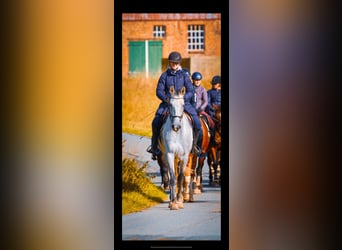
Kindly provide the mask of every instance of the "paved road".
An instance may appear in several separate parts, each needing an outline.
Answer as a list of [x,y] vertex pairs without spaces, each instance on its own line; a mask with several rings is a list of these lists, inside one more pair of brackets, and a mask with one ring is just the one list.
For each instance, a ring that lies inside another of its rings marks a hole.
[[160,185],[161,181],[159,166],[156,161],[151,160],[151,154],[147,152],[146,151],[147,147],[150,145],[151,141],[150,137],[146,137],[134,135],[132,134],[122,133],[122,140],[126,142],[124,142],[123,153],[123,157],[127,156],[128,157],[132,157],[136,159],[138,161],[142,163],[148,161],[148,166],[146,169],[146,173],[157,175],[155,176],[157,177],[152,180],[157,184],[158,182]]
[[[204,188],[204,193],[195,196],[195,202],[191,203],[184,203],[184,209],[171,211],[168,207],[168,202],[165,202],[141,212],[129,214],[122,217],[122,240],[215,240],[221,240],[221,192],[220,187],[210,187],[208,181],[208,167],[206,163],[203,170]],[[150,142],[150,138],[126,134],[123,134],[123,140],[126,140],[123,150],[123,155],[135,157],[139,161],[148,162],[147,172],[156,174],[155,183],[159,186],[161,182],[158,164],[154,161],[150,160],[151,155],[145,151]]]

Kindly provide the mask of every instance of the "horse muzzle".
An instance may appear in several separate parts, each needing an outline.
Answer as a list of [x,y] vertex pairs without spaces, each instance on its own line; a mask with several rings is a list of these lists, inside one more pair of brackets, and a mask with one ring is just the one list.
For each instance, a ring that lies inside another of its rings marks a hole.
[[182,127],[179,125],[172,125],[172,130],[176,132],[178,132],[178,130]]

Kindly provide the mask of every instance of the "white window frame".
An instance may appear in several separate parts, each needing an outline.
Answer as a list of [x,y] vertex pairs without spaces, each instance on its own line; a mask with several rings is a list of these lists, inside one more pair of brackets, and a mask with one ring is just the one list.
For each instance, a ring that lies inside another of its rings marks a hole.
[[153,28],[153,37],[158,38],[164,38],[166,35],[166,29],[165,25],[154,25]]
[[205,47],[204,38],[204,25],[188,25],[188,51],[204,51]]

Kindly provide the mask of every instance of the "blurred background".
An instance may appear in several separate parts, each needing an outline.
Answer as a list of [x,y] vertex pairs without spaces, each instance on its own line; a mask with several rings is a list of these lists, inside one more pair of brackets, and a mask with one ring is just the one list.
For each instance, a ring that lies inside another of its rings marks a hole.
[[320,210],[330,205],[322,194],[326,192],[325,174],[330,170],[330,162],[325,160],[328,140],[327,125],[330,121],[327,115],[327,99],[330,89],[326,84],[333,83],[325,75],[330,54],[327,32],[326,6],[318,1],[266,1],[262,0],[252,1],[240,1],[230,0],[229,5],[229,245],[232,250],[257,249],[269,250],[274,249],[330,249],[325,240],[328,223],[325,210]]
[[114,1],[50,1],[35,0],[29,1],[13,2],[8,10],[10,14],[7,23],[11,26],[7,37],[10,41],[10,67],[7,97],[11,120],[10,129],[6,132],[11,138],[11,155],[7,156],[12,164],[13,178],[6,188],[14,197],[11,204],[11,226],[16,244],[21,244],[16,249],[112,249],[114,237],[113,225],[114,221],[114,177],[113,173],[114,155]]
[[[29,1],[11,1],[6,22],[10,26],[6,36],[11,43],[7,44],[10,53],[5,67],[9,82],[3,92],[8,110],[8,120],[4,119],[5,134],[10,136],[11,142],[3,146],[12,153],[6,156],[14,166],[8,165],[14,172],[13,178],[3,188],[15,198],[3,205],[11,209],[9,218],[14,242],[21,246],[15,249],[113,249],[114,199],[113,184],[114,142],[114,1],[52,1],[34,0]],[[229,89],[221,88],[229,103],[229,118],[229,247],[236,250],[329,249],[328,242],[324,240],[332,228],[322,217],[322,211],[329,213],[334,210],[320,210],[326,206],[324,196],[326,187],[322,181],[332,162],[326,162],[328,144],[324,144],[332,135],[326,124],[331,122],[327,107],[332,103],[326,98],[329,94],[336,95],[325,83],[332,83],[325,73],[335,53],[330,47],[329,25],[332,21],[323,2],[301,1],[229,0],[229,13],[222,12],[222,40],[228,45],[225,34],[229,32],[229,55],[222,54],[222,68],[229,67],[229,72],[222,69],[222,78],[229,78]],[[229,31],[225,24],[229,19]],[[173,9],[165,5],[169,12]]]

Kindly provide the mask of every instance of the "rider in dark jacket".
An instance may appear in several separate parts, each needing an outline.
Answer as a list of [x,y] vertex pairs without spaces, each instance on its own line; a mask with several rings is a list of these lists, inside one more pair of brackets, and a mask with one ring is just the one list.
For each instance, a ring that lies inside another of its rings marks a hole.
[[197,113],[195,109],[190,102],[193,96],[193,86],[191,81],[187,73],[181,68],[180,63],[182,59],[180,53],[176,52],[171,52],[168,57],[169,65],[166,71],[162,73],[160,77],[157,85],[156,92],[157,97],[161,100],[161,102],[155,114],[155,117],[152,122],[152,144],[148,147],[147,151],[152,154],[152,159],[155,160],[160,151],[158,149],[158,138],[160,130],[162,125],[163,119],[163,113],[167,111],[170,95],[169,90],[171,86],[174,86],[175,90],[178,91],[185,85],[186,91],[184,98],[185,102],[184,106],[184,110],[189,113],[192,117],[194,122],[194,129],[193,144],[192,153],[199,154],[199,149],[197,145],[198,137],[200,136],[201,126]]
[[215,110],[212,104],[214,103],[216,105],[220,107],[221,105],[221,77],[219,76],[214,76],[212,79],[211,84],[212,82],[212,87],[211,89],[207,91],[208,97],[208,104],[206,110],[206,111],[210,116],[214,118],[215,114]]
[[[217,122],[217,121],[215,117],[215,112],[216,112],[213,106],[213,104],[217,105],[217,106],[221,107],[221,77],[217,75],[213,77],[211,83],[212,83],[212,87],[211,89],[207,91],[208,97],[208,104],[206,110],[207,113],[212,117],[216,124]],[[214,134],[215,127],[213,127],[210,130],[211,138],[211,142],[214,146],[215,145]]]

